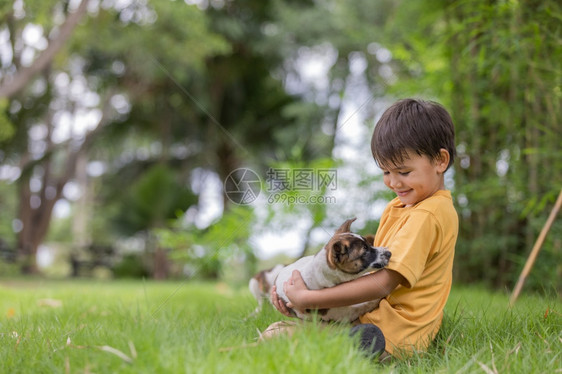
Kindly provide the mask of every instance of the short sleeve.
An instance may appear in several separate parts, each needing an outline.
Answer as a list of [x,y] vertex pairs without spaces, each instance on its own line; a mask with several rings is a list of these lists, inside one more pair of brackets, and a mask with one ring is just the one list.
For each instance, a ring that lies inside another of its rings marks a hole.
[[388,269],[396,271],[404,277],[408,283],[409,288],[413,287],[420,278],[426,266],[427,261],[433,254],[432,252],[434,248],[438,248],[438,242],[440,235],[440,228],[438,223],[432,213],[422,210],[414,210],[409,216],[397,234],[389,249],[392,254],[388,267]]

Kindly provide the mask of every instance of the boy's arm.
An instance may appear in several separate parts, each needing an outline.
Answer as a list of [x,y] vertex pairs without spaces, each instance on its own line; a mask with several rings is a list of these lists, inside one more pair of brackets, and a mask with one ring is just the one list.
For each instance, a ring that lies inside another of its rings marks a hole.
[[397,272],[387,269],[383,269],[374,273],[366,275],[352,281],[340,284],[333,287],[319,290],[309,290],[303,280],[301,274],[297,270],[293,271],[291,279],[284,284],[284,291],[290,301],[288,306],[300,310],[329,308],[353,305],[354,304],[382,298],[388,295],[400,284],[407,284],[405,278]]

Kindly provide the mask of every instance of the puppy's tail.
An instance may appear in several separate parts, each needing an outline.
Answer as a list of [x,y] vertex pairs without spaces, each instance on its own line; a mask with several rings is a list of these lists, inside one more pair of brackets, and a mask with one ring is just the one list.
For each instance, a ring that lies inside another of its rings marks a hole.
[[264,284],[263,279],[260,279],[260,276],[263,277],[263,272],[256,277],[252,278],[248,284],[248,288],[258,303],[258,306],[254,310],[246,319],[257,316],[261,311],[263,304],[263,300],[268,296],[269,290],[266,289],[267,286]]
[[264,299],[269,299],[269,295],[271,288],[274,283],[277,276],[281,270],[285,266],[281,265],[276,265],[274,268],[260,272],[254,277],[250,279],[249,284],[249,289],[254,297],[257,301],[258,305],[254,311],[250,316],[255,316],[261,311]]
[[252,294],[260,304],[263,297],[264,291],[263,291],[259,281],[255,278],[251,278],[249,282],[249,288]]

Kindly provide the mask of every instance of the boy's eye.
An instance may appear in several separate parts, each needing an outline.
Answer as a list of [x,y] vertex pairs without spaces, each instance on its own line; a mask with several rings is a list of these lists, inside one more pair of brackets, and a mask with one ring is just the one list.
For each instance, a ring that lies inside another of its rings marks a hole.
[[407,172],[399,172],[400,175],[405,176],[409,175],[410,172],[409,171]]
[[391,173],[388,171],[383,171],[383,175],[388,175]]

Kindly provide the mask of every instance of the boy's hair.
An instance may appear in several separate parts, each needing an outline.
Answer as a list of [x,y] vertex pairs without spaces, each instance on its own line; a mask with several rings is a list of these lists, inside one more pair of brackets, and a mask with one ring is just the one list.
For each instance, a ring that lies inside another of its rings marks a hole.
[[386,168],[402,164],[407,157],[407,152],[412,151],[421,156],[426,154],[432,161],[440,155],[440,149],[444,148],[449,152],[450,158],[447,169],[452,165],[456,154],[454,140],[454,127],[452,119],[446,109],[436,102],[412,99],[404,99],[395,103],[385,111],[375,127],[371,142],[371,148],[374,159],[378,166]]

